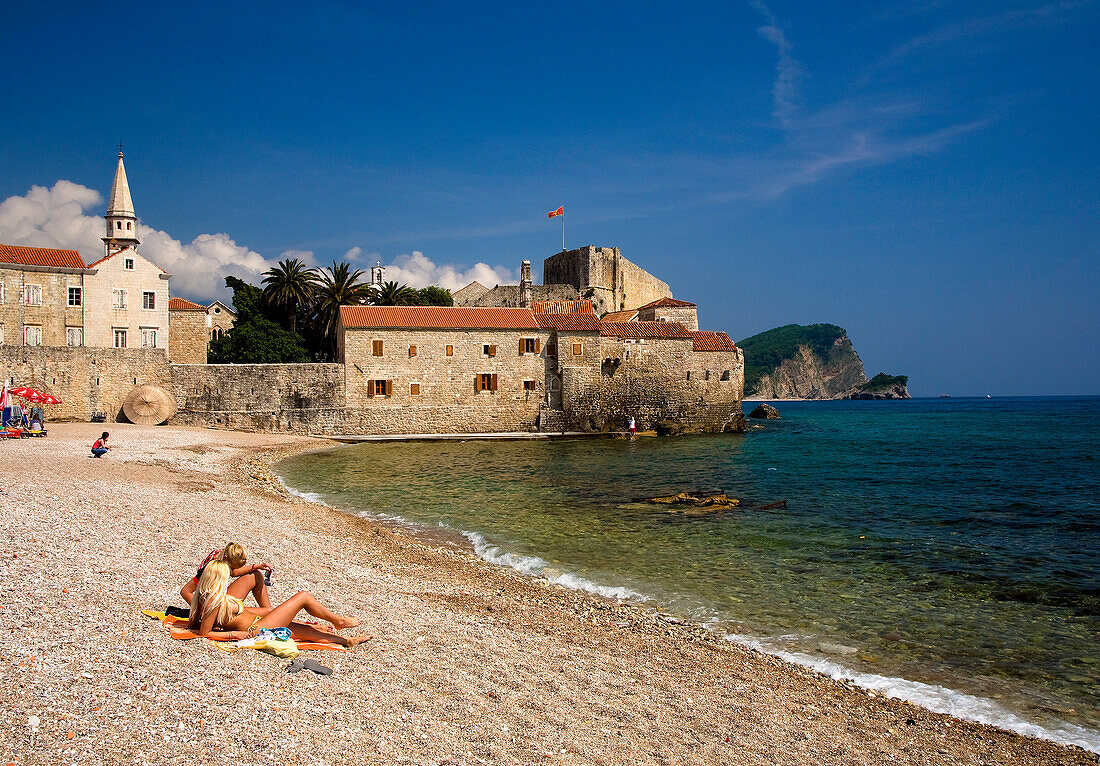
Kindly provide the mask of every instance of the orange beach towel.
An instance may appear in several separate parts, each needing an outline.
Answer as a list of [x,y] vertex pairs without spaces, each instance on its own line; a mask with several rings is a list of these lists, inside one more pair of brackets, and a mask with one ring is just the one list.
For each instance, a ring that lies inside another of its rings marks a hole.
[[[189,629],[187,619],[167,616],[160,612],[144,611],[145,615],[158,620],[166,627],[173,638],[179,640],[186,640],[200,638],[199,634]],[[346,648],[334,643],[326,642],[302,641],[294,639],[299,650],[313,649],[341,651],[347,651]],[[232,639],[209,638],[213,641],[232,641]]]

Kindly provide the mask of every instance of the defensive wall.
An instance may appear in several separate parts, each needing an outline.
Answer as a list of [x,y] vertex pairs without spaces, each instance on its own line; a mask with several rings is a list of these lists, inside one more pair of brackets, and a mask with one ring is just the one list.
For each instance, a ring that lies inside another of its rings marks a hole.
[[570,284],[583,293],[581,297],[590,298],[598,314],[638,307],[664,297],[672,297],[670,286],[623,257],[618,248],[586,246],[562,252],[545,259],[543,269],[543,284]]
[[0,374],[8,386],[25,385],[54,395],[62,400],[62,404],[46,405],[46,417],[52,420],[90,420],[94,413],[103,412],[111,422],[119,418],[124,399],[135,386],[151,384],[170,390],[171,374],[166,351],[161,349],[19,346],[0,346]]
[[[123,420],[122,403],[135,386],[158,385],[173,397],[178,410],[169,423],[253,431],[331,434],[467,433],[536,430],[548,411],[565,430],[611,430],[624,428],[632,415],[642,430],[674,424],[677,431],[722,431],[739,418],[743,379],[743,357],[740,351],[693,352],[691,340],[653,339],[633,343],[593,333],[542,330],[520,331],[365,330],[347,333],[347,364],[248,364],[234,365],[170,364],[162,349],[109,349],[0,346],[0,372],[8,385],[27,385],[58,396],[63,404],[46,406],[48,420],[89,420],[96,411],[105,413],[109,421]],[[533,352],[520,345],[533,339],[538,342]],[[382,354],[374,355],[374,341],[382,340]]]

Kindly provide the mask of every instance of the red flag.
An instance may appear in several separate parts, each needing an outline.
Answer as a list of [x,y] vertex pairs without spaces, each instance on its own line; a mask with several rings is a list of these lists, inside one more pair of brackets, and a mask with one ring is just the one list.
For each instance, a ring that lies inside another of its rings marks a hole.
[[557,210],[549,211],[548,214],[548,219],[551,219],[556,216],[564,215],[564,206],[560,206]]

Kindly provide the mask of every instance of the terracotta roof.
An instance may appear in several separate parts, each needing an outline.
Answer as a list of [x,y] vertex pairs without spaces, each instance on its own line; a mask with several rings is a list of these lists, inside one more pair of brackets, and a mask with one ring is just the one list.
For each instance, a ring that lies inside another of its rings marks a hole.
[[667,297],[664,297],[639,307],[639,311],[644,309],[661,307],[672,308],[696,308],[696,304]]
[[346,328],[414,328],[437,329],[539,329],[534,314],[527,308],[477,307],[439,307],[340,306],[341,320]]
[[643,321],[619,322],[612,322],[600,321],[600,328],[601,336],[625,339],[690,339],[693,335],[682,325],[675,322]]
[[692,331],[691,334],[693,342],[693,350],[700,352],[737,351],[737,346],[725,332],[709,331]]
[[594,309],[590,300],[585,299],[581,300],[547,300],[531,301],[531,310],[537,315],[546,314],[569,314],[573,313],[594,314]]
[[207,307],[190,301],[180,297],[170,297],[168,304],[168,311],[199,311],[206,312]]
[[600,328],[600,322],[595,313],[588,313],[574,312],[572,313],[557,313],[535,314],[535,318],[539,326],[544,329],[551,329],[563,332],[598,332]]
[[17,246],[0,244],[0,263],[16,264],[21,265],[70,268],[82,269],[87,268],[83,260],[77,251],[73,250]]
[[637,309],[623,311],[611,312],[604,315],[601,319],[602,321],[615,323],[622,322],[627,322],[635,320],[638,312]]

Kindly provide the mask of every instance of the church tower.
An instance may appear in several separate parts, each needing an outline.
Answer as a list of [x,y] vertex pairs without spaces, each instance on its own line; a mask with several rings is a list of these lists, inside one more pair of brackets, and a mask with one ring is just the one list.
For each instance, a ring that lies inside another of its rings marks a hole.
[[103,239],[107,257],[126,247],[135,247],[140,243],[136,236],[136,217],[123,161],[123,154],[121,149],[118,154],[118,162],[105,216],[106,224],[106,235]]

